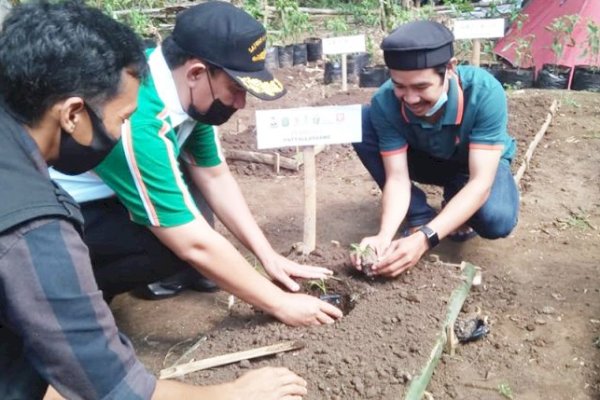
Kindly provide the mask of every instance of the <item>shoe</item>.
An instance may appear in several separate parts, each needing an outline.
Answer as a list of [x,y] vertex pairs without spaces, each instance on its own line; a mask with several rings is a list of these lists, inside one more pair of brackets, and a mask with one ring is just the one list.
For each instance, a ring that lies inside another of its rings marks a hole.
[[191,289],[200,292],[215,292],[220,289],[213,281],[203,276],[195,270],[190,269],[178,273],[162,280],[136,288],[131,293],[137,297],[150,300],[157,300],[170,298],[175,296],[187,289]]
[[465,242],[477,236],[478,236],[477,232],[471,228],[469,229],[471,230],[465,233],[463,232],[458,232],[451,234],[448,235],[448,237],[451,241],[456,242]]

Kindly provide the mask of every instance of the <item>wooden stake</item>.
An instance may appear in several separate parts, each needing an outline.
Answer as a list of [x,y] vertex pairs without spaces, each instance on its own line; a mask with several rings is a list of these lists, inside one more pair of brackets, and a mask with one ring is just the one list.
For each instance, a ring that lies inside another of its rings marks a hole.
[[283,352],[302,349],[305,345],[301,342],[290,341],[250,350],[227,354],[188,363],[164,369],[160,371],[160,379],[169,379],[185,375],[189,373],[246,360],[265,356]]
[[340,55],[342,56],[342,91],[347,92],[348,88],[347,83],[347,54],[343,53],[345,54]]
[[480,65],[481,44],[481,43],[480,39],[475,39],[473,40],[472,59],[471,64],[474,66],[479,67]]
[[275,152],[271,155],[273,155],[274,163],[274,170],[276,174],[279,174],[280,172],[281,158],[279,153]]
[[305,146],[303,150],[304,168],[304,236],[303,241],[304,245],[303,252],[306,256],[316,249],[316,173],[315,150],[315,146]]

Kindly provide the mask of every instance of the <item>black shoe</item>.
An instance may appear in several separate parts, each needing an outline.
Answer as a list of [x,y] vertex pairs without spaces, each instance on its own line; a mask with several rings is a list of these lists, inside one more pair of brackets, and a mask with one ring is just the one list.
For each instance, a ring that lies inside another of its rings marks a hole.
[[213,281],[203,276],[195,270],[189,269],[178,273],[162,280],[134,289],[131,293],[138,297],[150,300],[158,300],[173,297],[177,295],[186,289],[190,289],[201,292],[215,292],[220,289]]

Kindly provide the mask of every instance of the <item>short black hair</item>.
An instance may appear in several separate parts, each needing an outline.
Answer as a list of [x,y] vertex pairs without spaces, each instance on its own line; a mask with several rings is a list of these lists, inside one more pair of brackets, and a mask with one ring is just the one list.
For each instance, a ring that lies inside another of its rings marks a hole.
[[6,105],[21,122],[30,125],[36,123],[51,106],[60,100],[73,96],[79,96],[92,105],[99,107],[118,93],[123,70],[141,81],[147,72],[147,65],[140,40],[132,30],[96,9],[76,0],[57,3],[43,1],[19,5],[13,9],[4,21],[0,38],[0,92]]
[[199,59],[206,65],[209,72],[213,75],[215,71],[219,69],[218,67],[212,64],[200,59],[200,58],[184,50],[173,40],[172,36],[168,36],[162,41],[161,45],[161,49],[166,62],[170,70],[172,70],[184,64],[191,59]]
[[433,68],[436,74],[437,73],[441,78],[443,83],[446,73],[448,64],[446,63],[442,64],[441,64],[434,67]]

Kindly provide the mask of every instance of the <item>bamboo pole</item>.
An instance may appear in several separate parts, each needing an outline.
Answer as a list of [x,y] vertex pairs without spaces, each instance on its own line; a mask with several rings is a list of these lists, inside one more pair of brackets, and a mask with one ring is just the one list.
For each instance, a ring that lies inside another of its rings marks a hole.
[[303,150],[304,168],[304,218],[303,247],[303,252],[306,256],[316,249],[316,171],[315,150],[315,146],[305,146]]
[[304,348],[304,343],[295,341],[290,341],[249,350],[232,353],[205,359],[167,368],[160,371],[160,379],[169,379],[182,376],[189,373],[229,364],[236,362],[265,356],[287,351],[298,350]]
[[544,123],[539,130],[530,144],[526,153],[525,152],[525,157],[522,163],[514,177],[516,184],[519,185],[522,178],[525,172],[529,165],[530,161],[537,146],[544,136],[556,112],[559,105],[558,101],[556,99],[553,101]]
[[251,162],[257,162],[274,166],[275,170],[279,167],[294,171],[298,171],[301,163],[294,159],[286,157],[282,157],[277,154],[272,154],[248,151],[228,149],[223,151],[227,159],[246,161]]
[[452,329],[459,313],[470,290],[476,270],[475,266],[469,263],[464,262],[461,264],[462,270],[462,277],[463,281],[453,292],[448,303],[446,318],[442,327],[438,333],[436,341],[428,359],[425,365],[419,375],[415,376],[411,382],[404,400],[420,400],[423,396],[444,349],[448,340],[447,329]]

